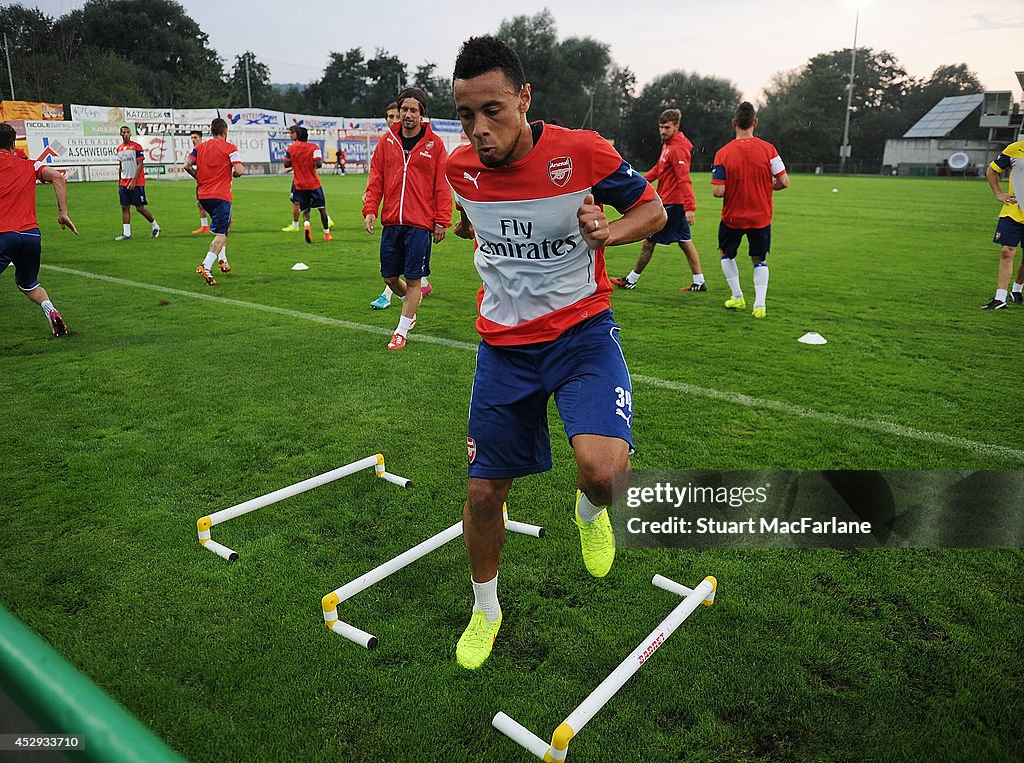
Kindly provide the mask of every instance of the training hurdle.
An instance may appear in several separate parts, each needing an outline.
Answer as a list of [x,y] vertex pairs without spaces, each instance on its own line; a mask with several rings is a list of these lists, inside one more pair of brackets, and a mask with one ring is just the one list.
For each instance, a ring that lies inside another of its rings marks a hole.
[[[374,635],[339,620],[337,608],[343,602],[461,535],[463,531],[463,521],[459,522],[368,572],[325,595],[321,600],[324,622],[328,629],[368,649],[375,649],[379,641]],[[544,527],[508,520],[507,503],[503,507],[503,515],[506,531],[542,538],[545,533]]]
[[197,522],[198,537],[202,547],[229,561],[235,561],[239,558],[237,552],[211,539],[211,527],[229,520],[323,485],[368,468],[373,467],[377,477],[404,488],[410,488],[412,484],[411,480],[386,472],[383,454],[376,454],[295,484],[222,510],[200,518]]
[[494,727],[527,750],[548,763],[565,761],[568,744],[625,683],[669,637],[684,620],[700,605],[712,606],[718,581],[709,575],[693,590],[660,575],[655,575],[651,583],[656,586],[685,598],[651,633],[554,731],[550,745],[500,710],[491,721]]

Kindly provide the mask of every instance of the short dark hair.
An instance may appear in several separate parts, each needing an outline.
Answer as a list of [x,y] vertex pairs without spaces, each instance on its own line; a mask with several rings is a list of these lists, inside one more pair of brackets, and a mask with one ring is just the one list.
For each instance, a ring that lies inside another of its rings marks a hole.
[[203,134],[201,130],[191,130],[189,133],[190,136],[197,135],[201,137],[202,137]]
[[308,129],[302,126],[296,126],[295,131],[296,141],[303,142],[308,141]]
[[518,92],[527,82],[521,60],[515,51],[501,39],[491,36],[471,37],[463,43],[455,63],[453,74],[453,85],[455,79],[471,79],[497,69],[502,70],[511,84]]
[[385,108],[385,115],[389,111],[399,109],[397,101],[391,101]]
[[123,129],[128,129],[131,133],[131,128],[126,124],[122,124],[120,128],[119,127],[119,131]]
[[735,109],[734,118],[737,127],[743,130],[750,129],[753,125],[756,118],[756,111],[754,107],[750,102],[744,101]]
[[674,108],[670,108],[662,111],[659,117],[659,124],[671,123],[672,124],[679,125],[681,118],[681,110]]
[[227,131],[227,122],[222,118],[219,117],[212,120],[211,125],[211,134],[216,136],[225,134]]
[[427,97],[425,93],[422,89],[415,87],[405,87],[398,95],[396,99],[396,104],[399,109],[404,100],[408,98],[414,98],[420,105],[420,111],[423,116],[427,116],[428,111],[427,106]]
[[0,149],[12,150],[14,147],[17,135],[15,129],[10,125],[5,122],[0,122]]

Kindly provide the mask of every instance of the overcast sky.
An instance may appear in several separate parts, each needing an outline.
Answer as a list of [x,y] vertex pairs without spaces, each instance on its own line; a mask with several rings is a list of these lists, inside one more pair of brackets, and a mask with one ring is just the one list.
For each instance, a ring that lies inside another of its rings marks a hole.
[[[411,70],[425,62],[437,63],[439,73],[449,76],[460,43],[470,36],[495,32],[503,19],[550,9],[556,20],[559,39],[587,35],[610,45],[613,61],[634,71],[640,86],[675,68],[731,80],[747,98],[758,102],[773,73],[802,66],[812,55],[853,46],[856,6],[855,0],[677,0],[665,2],[610,0],[520,0],[516,3],[490,4],[452,0],[437,2],[402,0],[333,3],[314,0],[295,5],[279,0],[253,0],[241,3],[179,0],[210,38],[211,45],[230,66],[236,55],[249,49],[270,68],[273,82],[307,83],[320,78],[330,52],[360,47],[369,59],[379,47],[400,58]],[[1011,90],[1018,101],[1022,92],[1013,71],[1024,69],[1024,4],[1014,0],[861,0],[856,46],[892,51],[911,76],[927,77],[941,64],[967,63],[988,90]],[[55,17],[84,5],[81,0],[46,0],[28,3]]]

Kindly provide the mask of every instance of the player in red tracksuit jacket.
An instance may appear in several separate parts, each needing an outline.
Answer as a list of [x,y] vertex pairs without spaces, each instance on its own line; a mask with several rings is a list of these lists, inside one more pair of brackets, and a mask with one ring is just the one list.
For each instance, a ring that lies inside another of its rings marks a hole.
[[697,249],[693,243],[690,228],[695,222],[696,201],[690,176],[692,142],[680,131],[681,111],[672,107],[663,111],[659,118],[659,132],[663,145],[658,163],[643,177],[650,182],[658,181],[657,190],[668,215],[668,221],[664,229],[644,241],[632,272],[621,278],[611,278],[612,283],[621,288],[634,290],[641,274],[649,263],[656,244],[678,244],[686,256],[693,278],[692,284],[682,288],[682,291],[702,292],[707,290]]
[[426,95],[419,88],[405,88],[397,99],[402,120],[380,139],[373,153],[363,209],[364,228],[372,235],[382,200],[381,275],[392,291],[404,299],[401,319],[388,345],[388,350],[399,350],[405,347],[407,335],[415,323],[417,309],[422,298],[421,279],[430,274],[431,244],[442,241],[451,222],[452,210],[451,191],[445,178],[447,153],[443,142],[423,120],[427,113]]

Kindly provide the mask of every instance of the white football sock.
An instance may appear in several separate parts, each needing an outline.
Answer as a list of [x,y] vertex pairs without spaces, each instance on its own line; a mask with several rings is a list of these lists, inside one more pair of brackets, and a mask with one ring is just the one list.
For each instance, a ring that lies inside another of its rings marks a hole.
[[472,581],[474,593],[474,611],[478,610],[483,612],[489,622],[495,622],[501,614],[501,611],[497,596],[497,574],[492,580],[482,583]]
[[129,224],[123,224],[123,235],[126,236],[131,236],[131,225]]
[[606,507],[599,507],[592,504],[585,493],[581,493],[580,499],[577,508],[576,512],[580,520],[585,523],[590,523],[596,520],[599,515],[604,511]]
[[1018,283],[1013,283],[1011,291],[1014,293],[1021,293],[1024,288],[1024,284]]
[[49,299],[43,301],[40,305],[45,315],[49,318],[50,313],[56,309],[52,303]]
[[394,293],[390,287],[386,286],[381,296],[383,296],[389,303]]
[[738,267],[734,259],[722,257],[721,262],[721,267],[732,293],[733,298],[740,298],[744,296],[740,285]]
[[639,279],[640,275],[633,270],[626,276],[626,281],[634,285]]
[[209,221],[207,217],[202,217],[200,218],[201,222],[201,226],[199,227],[209,227]]
[[400,320],[395,332],[396,333],[404,337],[408,334],[414,320],[413,318],[409,318],[403,315]]
[[1007,302],[1007,289],[997,289],[995,293],[995,299],[1002,302]]
[[154,219],[151,224],[151,228],[154,230],[158,230],[161,228],[160,227],[156,220]]
[[428,278],[424,276],[421,280],[421,287],[425,287],[429,286]]
[[206,270],[210,270],[216,261],[217,260],[217,256],[214,252],[210,251],[204,260],[203,265]]
[[693,274],[693,283],[696,285],[701,285],[705,283],[705,279],[703,273],[699,274]]
[[218,256],[218,259],[220,262],[227,263],[226,248],[226,244],[221,250]]
[[766,296],[769,279],[769,266],[761,264],[754,267],[753,272],[753,280],[755,291],[755,298],[754,307],[765,307]]

